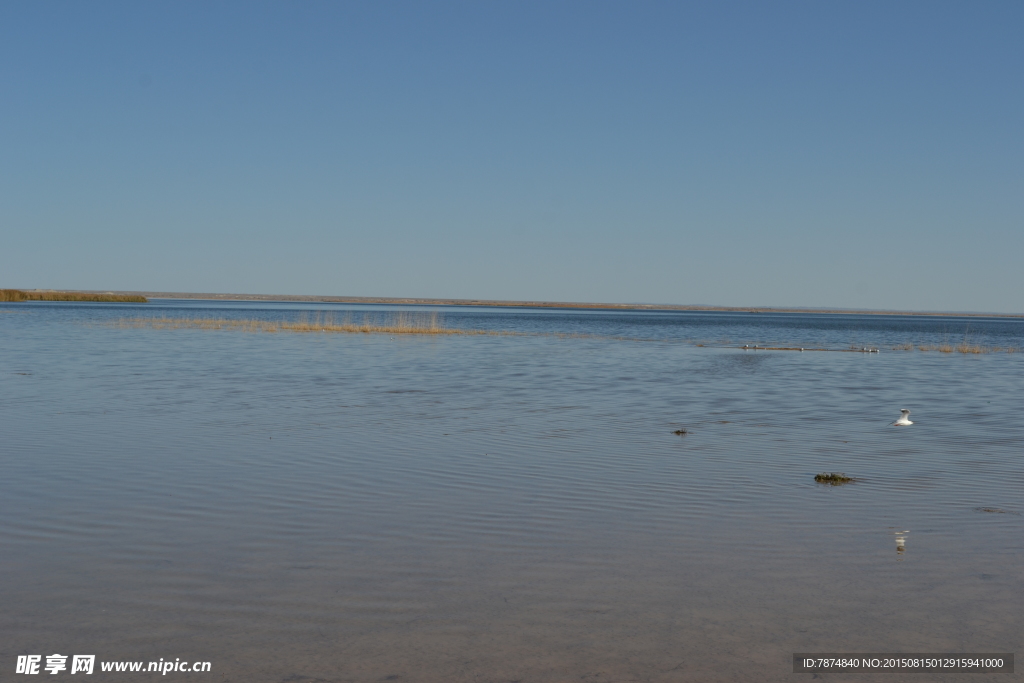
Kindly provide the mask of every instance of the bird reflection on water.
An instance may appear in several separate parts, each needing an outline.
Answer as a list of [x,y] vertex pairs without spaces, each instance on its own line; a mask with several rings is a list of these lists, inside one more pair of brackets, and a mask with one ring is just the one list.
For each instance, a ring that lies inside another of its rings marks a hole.
[[895,537],[897,556],[897,561],[902,561],[906,548],[906,536],[910,530],[894,531],[893,533]]

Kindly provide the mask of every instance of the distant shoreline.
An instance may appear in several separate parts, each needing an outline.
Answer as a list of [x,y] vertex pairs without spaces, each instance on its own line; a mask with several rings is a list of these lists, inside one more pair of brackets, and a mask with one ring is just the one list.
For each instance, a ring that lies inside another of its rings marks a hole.
[[53,302],[134,303],[147,303],[146,296],[118,294],[111,292],[106,293],[73,291],[43,290],[0,289],[0,302],[48,301]]
[[498,300],[476,299],[448,299],[397,297],[369,297],[313,295],[281,295],[217,293],[79,290],[61,290],[21,289],[34,295],[49,294],[69,294],[78,297],[103,296],[109,299],[129,297],[144,297],[148,299],[181,299],[225,301],[305,302],[406,305],[433,305],[487,307],[574,309],[585,310],[648,311],[686,311],[709,312],[831,314],[978,317],[1011,318],[1024,318],[1024,314],[1001,313],[921,311],[877,310],[861,309],[742,306],[687,305],[675,304],[640,304]]

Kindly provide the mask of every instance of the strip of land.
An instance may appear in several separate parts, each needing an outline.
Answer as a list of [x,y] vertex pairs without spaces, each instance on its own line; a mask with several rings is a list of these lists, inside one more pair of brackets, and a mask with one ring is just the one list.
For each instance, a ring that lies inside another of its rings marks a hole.
[[146,303],[147,299],[144,295],[108,292],[83,292],[77,291],[73,292],[49,290],[32,290],[0,289],[0,301],[5,302],[32,301],[67,301],[90,302],[141,303]]
[[[714,312],[888,315],[980,317],[1024,318],[1024,314],[976,312],[883,310],[863,309],[737,306],[630,303],[610,303],[494,300],[484,299],[445,299],[402,297],[370,297],[348,296],[173,292],[129,291],[106,292],[85,290],[0,290],[5,291],[22,291],[36,300],[125,301],[138,301],[156,299],[182,299],[235,301],[304,302],[402,305],[542,308],[641,311],[701,311]],[[41,298],[61,296],[69,298]],[[84,297],[107,297],[102,299]]]

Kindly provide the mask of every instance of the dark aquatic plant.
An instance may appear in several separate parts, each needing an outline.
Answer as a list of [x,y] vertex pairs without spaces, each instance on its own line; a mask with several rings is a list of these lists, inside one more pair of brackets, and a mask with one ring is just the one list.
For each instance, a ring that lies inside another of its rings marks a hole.
[[816,482],[833,486],[838,486],[856,481],[854,478],[848,477],[843,473],[832,472],[830,473],[820,473],[815,475],[814,479]]
[[1020,516],[1020,513],[994,507],[977,507],[973,509],[979,512],[995,514],[1008,514],[1013,515]]

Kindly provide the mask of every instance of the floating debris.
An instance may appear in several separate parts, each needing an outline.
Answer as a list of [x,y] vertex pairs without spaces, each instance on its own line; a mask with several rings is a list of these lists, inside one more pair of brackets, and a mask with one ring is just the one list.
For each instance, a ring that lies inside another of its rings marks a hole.
[[674,431],[673,430],[673,434],[678,435],[684,435],[688,434],[688,430],[684,429],[678,429]]
[[814,476],[814,480],[819,483],[826,484],[833,486],[838,486],[856,481],[856,479],[847,476],[843,473],[832,472],[830,473],[820,473]]

